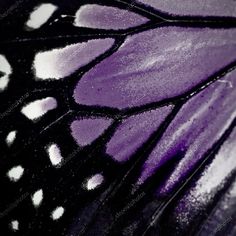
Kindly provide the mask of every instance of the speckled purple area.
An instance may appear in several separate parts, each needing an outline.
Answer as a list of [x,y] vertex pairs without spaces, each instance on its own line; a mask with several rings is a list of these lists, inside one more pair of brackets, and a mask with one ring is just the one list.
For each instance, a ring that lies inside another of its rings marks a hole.
[[70,127],[71,129],[73,138],[74,138],[78,145],[83,146],[89,145],[90,144],[96,139],[108,128],[112,121],[113,120],[102,118],[82,118],[74,121],[72,123]]
[[157,130],[160,125],[165,119],[172,109],[172,105],[167,107],[164,107],[154,110],[149,111],[136,115],[130,117],[124,120],[118,128],[107,145],[106,152],[110,155],[116,160],[120,162],[127,161],[135,151],[142,146],[143,143],[148,140],[148,139],[153,132]]
[[211,75],[231,62],[236,58],[236,29],[209,29],[169,27],[164,27],[152,30],[149,30],[127,38],[125,42],[118,51],[93,68],[83,76],[75,88],[74,95],[75,101],[80,104],[89,105],[96,105],[120,108],[124,108],[143,105],[183,94],[194,86],[204,81]]
[[148,21],[148,19],[130,11],[113,7],[94,4],[88,4],[80,7],[76,14],[76,18],[74,24],[75,26],[82,27],[94,28],[103,29],[112,29],[114,30],[125,29],[133,27],[144,24]]
[[190,172],[198,161],[205,157],[203,156],[223,134],[236,116],[236,105],[235,101],[236,97],[235,89],[236,83],[236,72],[235,70],[225,76],[220,80],[215,82],[197,95],[192,98],[184,105],[170,125],[167,130],[150,155],[143,166],[143,170],[139,178],[138,183],[141,184],[168,160],[176,158],[180,155],[181,159],[179,163],[167,180],[161,191],[163,193],[170,191],[182,178],[186,178],[186,174]]
[[135,0],[67,1],[55,0],[44,2],[36,0],[22,0],[16,1],[0,0],[0,174],[0,235],[7,235],[110,236],[236,236],[236,21],[236,0]]
[[163,1],[153,0],[138,0],[136,1],[152,7],[160,11],[170,14],[178,15],[201,16],[223,16],[236,17],[236,2],[233,0],[167,0]]

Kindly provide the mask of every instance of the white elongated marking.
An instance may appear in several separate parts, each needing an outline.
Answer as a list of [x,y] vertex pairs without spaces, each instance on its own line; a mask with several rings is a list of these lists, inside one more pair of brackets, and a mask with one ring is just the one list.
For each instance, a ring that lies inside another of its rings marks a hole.
[[34,206],[37,207],[40,205],[43,199],[43,193],[42,189],[40,189],[34,193],[32,197],[32,201]]
[[3,75],[5,76],[0,77],[0,92],[4,90],[5,90],[5,87],[6,89],[9,82],[9,77],[7,75]]
[[18,165],[20,166],[16,166],[12,168],[8,171],[7,176],[9,177],[11,181],[16,182],[20,179],[23,174],[24,170],[25,169],[21,167],[23,166]]
[[12,222],[11,220],[11,227],[13,231],[18,231],[19,229],[19,222],[17,220],[13,220]]
[[49,149],[47,149],[50,160],[52,164],[52,165],[56,166],[60,164],[63,159],[62,155],[61,157],[61,152],[57,144],[52,144],[47,148]]
[[47,51],[38,52],[35,56],[33,63],[35,74],[35,80],[58,80],[66,77],[72,74],[81,67],[86,65],[96,58],[102,54],[112,46],[115,39],[107,38],[105,39],[96,39],[85,42],[68,45],[62,48],[55,48],[51,50]]
[[17,131],[14,130],[14,131],[9,132],[9,133],[6,138],[6,142],[8,146],[11,146],[14,141],[15,140]]
[[5,56],[1,55],[0,56],[0,72],[4,73],[3,74],[3,76],[0,76],[0,92],[6,89],[9,82],[9,76],[12,72],[12,69]]
[[56,10],[57,8],[58,7],[50,3],[44,3],[46,4],[42,4],[35,8],[33,12],[31,13],[29,18],[27,22],[26,21],[26,26],[31,30],[40,28],[43,24],[47,22],[48,20]]
[[57,106],[57,102],[55,98],[51,97],[48,97],[46,98],[34,101],[30,103],[23,107],[21,111],[28,119],[33,120],[37,119],[44,115],[45,114],[49,111],[55,109]]
[[64,208],[61,206],[60,206],[55,209],[53,211],[51,215],[51,218],[54,220],[58,220],[64,213]]
[[97,174],[93,176],[87,180],[86,186],[87,190],[92,190],[96,188],[100,185],[101,185],[104,180],[104,179],[103,175],[99,174]]

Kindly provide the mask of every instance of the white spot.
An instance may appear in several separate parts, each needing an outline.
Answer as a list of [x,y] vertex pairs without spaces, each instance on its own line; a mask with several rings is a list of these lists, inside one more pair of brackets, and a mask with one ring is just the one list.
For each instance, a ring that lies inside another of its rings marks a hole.
[[19,230],[19,222],[16,220],[12,221],[11,222],[11,227],[13,231],[15,231]]
[[5,56],[1,55],[0,56],[0,71],[4,72],[4,73],[9,75],[10,74],[12,73],[12,70],[10,65],[7,60]]
[[56,10],[57,8],[58,7],[50,3],[45,3],[47,4],[42,4],[34,9],[34,10],[30,15],[29,19],[26,23],[26,26],[30,29],[36,29],[40,28],[43,24],[47,22],[48,20]]
[[43,192],[41,188],[40,190],[36,191],[33,195],[32,197],[33,205],[36,207],[38,207],[41,203],[43,199]]
[[1,77],[0,80],[0,92],[6,88],[9,82],[9,77],[6,75],[5,75]]
[[7,175],[10,179],[11,180],[15,182],[19,180],[23,174],[24,170],[22,167],[22,166],[19,165],[19,166],[14,167],[8,171]]
[[34,120],[42,116],[47,113],[47,112],[56,108],[57,106],[57,102],[55,98],[52,97],[48,97],[43,99],[34,101],[23,107],[21,111],[28,119]]
[[50,160],[52,164],[53,165],[55,166],[60,164],[63,159],[63,156],[62,158],[61,153],[59,147],[55,144],[53,144],[49,146],[47,150],[49,155]]
[[11,146],[14,141],[16,137],[16,133],[18,133],[16,131],[13,131],[9,132],[9,133],[6,138],[6,142],[8,146]]
[[217,82],[224,83],[228,84],[229,88],[233,88],[233,83],[231,81],[223,80],[219,79],[218,81],[217,79]]
[[61,207],[58,207],[52,212],[51,217],[53,220],[58,220],[64,213],[64,208],[60,206]]
[[100,185],[101,185],[104,180],[104,179],[103,175],[99,174],[97,174],[93,176],[87,180],[86,186],[87,190],[92,190],[96,188]]
[[4,73],[2,74],[4,75],[0,77],[0,92],[4,90],[7,86],[9,82],[9,76],[12,72],[12,69],[5,56],[1,55],[0,56],[0,72]]

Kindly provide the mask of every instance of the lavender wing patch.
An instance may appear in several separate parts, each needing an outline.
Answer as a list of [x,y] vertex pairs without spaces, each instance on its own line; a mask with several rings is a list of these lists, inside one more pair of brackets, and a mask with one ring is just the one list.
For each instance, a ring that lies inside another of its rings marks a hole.
[[185,0],[168,0],[164,1],[148,0],[137,0],[137,2],[145,4],[146,6],[150,6],[162,12],[175,15],[186,16],[215,16],[232,17],[236,17],[236,4],[234,0],[223,0],[225,1],[217,0],[191,0],[193,1]]
[[235,41],[236,33],[235,29],[184,28],[174,27],[165,27],[146,31],[133,36],[128,37],[118,51],[86,73],[78,83],[74,91],[74,98],[77,103],[85,105],[95,105],[119,108],[119,109],[148,104],[181,95],[200,83],[206,81],[209,76],[235,60],[236,56],[236,45]]
[[170,125],[167,130],[146,161],[143,166],[143,170],[138,181],[141,184],[156,171],[167,161],[173,158],[174,159],[177,155],[181,155],[181,159],[179,163],[160,191],[162,193],[168,192],[178,183],[184,178],[186,178],[186,174],[192,171],[192,170],[199,161],[203,159],[206,153],[223,134],[233,121],[236,116],[236,106],[235,102],[236,96],[235,90],[236,78],[236,72],[235,70],[225,76],[220,80],[215,82],[197,95],[192,98],[184,105]]
[[125,9],[121,9],[109,6],[105,6],[94,4],[88,4],[80,7],[80,8],[76,13],[76,17],[74,23],[75,26],[80,27],[94,28],[103,29],[110,29],[115,30],[126,29],[144,24],[148,21],[148,19],[142,16],[135,13],[129,11]]
[[71,133],[77,144],[81,146],[85,146],[90,144],[102,134],[110,125],[112,121],[113,120],[101,118],[82,118],[73,121],[70,127],[71,129]]
[[115,133],[107,145],[106,152],[110,155],[117,161],[121,162],[126,161],[130,158],[132,154],[134,154],[151,135],[153,133],[157,130],[160,125],[165,119],[170,112],[172,107],[171,106],[167,107],[164,107],[154,110],[149,111],[136,115],[130,117],[124,120],[121,124],[117,129]]

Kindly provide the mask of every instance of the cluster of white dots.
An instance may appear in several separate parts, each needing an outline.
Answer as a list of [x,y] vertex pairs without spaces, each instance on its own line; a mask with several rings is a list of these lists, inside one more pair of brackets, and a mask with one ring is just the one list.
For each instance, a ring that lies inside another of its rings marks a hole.
[[[56,101],[52,98],[45,98],[47,99],[38,100],[29,104],[24,107],[21,111],[26,117],[32,120],[36,119],[45,114],[45,112],[56,107]],[[60,149],[58,145],[54,143],[48,145],[46,150],[52,165],[56,167],[60,166],[63,160]],[[96,174],[88,178],[87,178],[83,185],[86,190],[90,191],[95,189],[102,184],[104,178],[102,174]],[[7,173],[7,177],[13,182],[18,182],[24,173],[24,169],[20,164],[11,168]],[[35,208],[37,208],[41,205],[43,200],[44,194],[42,189],[38,189],[38,190],[34,192],[31,196],[32,203]],[[62,217],[65,211],[64,207],[58,206],[52,211],[50,216],[52,220],[56,221]],[[10,131],[6,137],[6,144],[10,147],[16,139],[17,130],[12,130],[14,131]],[[20,228],[18,220],[14,219],[10,223],[11,230],[15,232]],[[50,102],[50,106],[48,106],[47,102]],[[33,114],[32,112],[33,109]]]
[[[57,107],[57,101],[53,98],[49,97],[44,99],[34,101],[23,107],[21,111],[28,119],[35,120],[44,115],[48,111],[53,109]],[[29,19],[26,24],[28,28],[35,29],[39,28],[52,14],[57,8],[57,7],[51,4],[43,4],[34,10]],[[51,144],[47,149],[48,154],[51,162],[54,167],[60,165],[63,160],[60,149],[57,144]],[[7,172],[7,176],[12,182],[16,182],[20,180],[24,173],[24,168],[20,165],[18,165],[13,167]],[[32,202],[35,208],[38,208],[41,204],[43,200],[43,190],[38,188],[31,197]],[[97,175],[96,175],[87,180],[87,190],[91,190],[95,188],[100,185],[103,179]],[[63,216],[65,210],[62,206],[58,206],[52,211],[50,216],[53,220],[57,220]],[[14,130],[10,131],[6,137],[6,144],[10,147],[15,140],[17,132],[18,131]],[[15,232],[19,230],[19,221],[14,219],[10,223],[11,230]],[[9,73],[11,72],[10,66],[7,63],[4,69]],[[46,9],[48,11],[42,15],[41,11]],[[0,58],[6,61],[4,57]],[[41,16],[38,17],[40,12]],[[2,83],[6,81],[1,81]]]
[[[83,185],[86,190],[90,191],[95,189],[100,186],[103,182],[104,178],[102,174],[98,173],[86,179]],[[49,158],[53,166],[58,166],[61,162],[63,158],[62,159],[61,153],[59,148],[56,144],[52,144],[48,147],[47,151],[48,151]],[[20,165],[16,166],[15,166],[8,171],[7,175],[11,181],[16,182],[21,178],[24,172],[24,168]],[[38,208],[42,203],[44,194],[42,189],[39,189],[33,193],[31,197],[32,202],[35,208]],[[52,220],[56,221],[62,217],[64,213],[65,209],[61,206],[58,206],[52,211],[50,216]],[[19,230],[19,221],[17,220],[12,220],[10,224],[11,228],[14,232]]]
[[[96,174],[89,178],[85,181],[84,186],[88,191],[95,189],[100,185],[101,185],[104,180],[104,179],[103,175],[99,174]],[[35,192],[34,193],[31,197],[32,202],[35,208],[38,208],[41,204],[43,200],[43,191],[44,190],[40,189]],[[18,181],[15,179],[19,179],[23,173],[23,168],[20,166],[16,167],[13,167],[8,173],[11,177],[9,178],[13,181]],[[58,206],[52,211],[50,217],[55,221],[61,218],[64,213],[65,210],[62,206]],[[11,229],[14,231],[18,231],[19,229],[19,222],[16,220],[12,220],[10,226],[11,224]],[[10,171],[10,175],[9,173]]]

